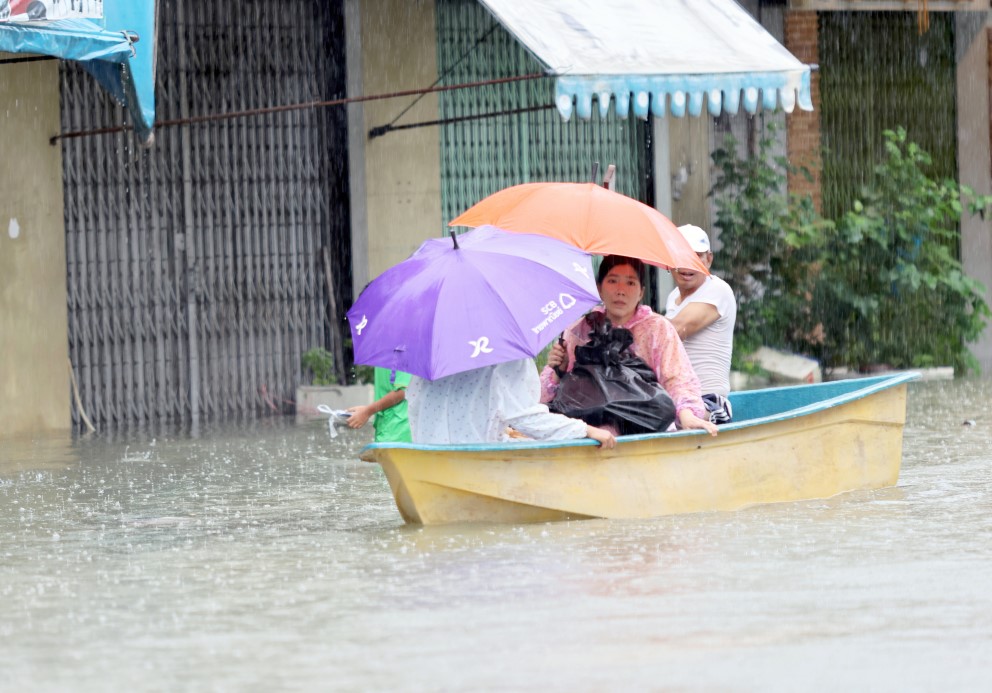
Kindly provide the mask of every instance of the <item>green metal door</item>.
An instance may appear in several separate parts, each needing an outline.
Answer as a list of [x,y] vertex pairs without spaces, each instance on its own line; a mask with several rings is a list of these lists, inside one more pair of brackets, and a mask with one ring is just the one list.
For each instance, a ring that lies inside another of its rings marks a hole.
[[[442,120],[464,119],[441,125],[441,174],[442,208],[445,223],[487,195],[514,184],[539,181],[590,181],[593,162],[601,162],[601,173],[610,162],[617,166],[616,190],[651,204],[649,125],[638,119],[618,119],[612,110],[607,117],[564,122],[554,107],[554,82],[550,77],[532,80],[443,92],[439,100]],[[437,0],[438,68],[442,85],[482,81],[544,72],[543,66],[476,0]]]

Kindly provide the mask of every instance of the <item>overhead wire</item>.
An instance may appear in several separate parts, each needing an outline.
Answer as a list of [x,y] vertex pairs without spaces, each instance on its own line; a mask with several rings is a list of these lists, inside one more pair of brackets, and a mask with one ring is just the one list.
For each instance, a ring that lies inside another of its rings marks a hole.
[[[431,87],[436,86],[456,68],[480,45],[492,35],[495,30],[499,25],[494,23],[486,32],[477,39],[473,45],[469,48],[446,70],[429,86]],[[427,93],[419,95],[388,123],[384,126],[373,127],[369,134],[370,138],[376,136],[371,133],[384,128],[384,132],[393,130],[404,129],[393,127],[396,122],[419,102]]]
[[[167,120],[155,123],[155,130],[170,127],[291,111],[336,106],[439,92],[444,92],[489,85],[547,78],[545,73],[522,75],[451,85],[436,85],[426,88],[408,90],[379,94],[320,101],[315,101],[277,106]],[[116,126],[61,133],[50,138],[50,144],[54,145],[60,140],[104,134],[123,132],[134,129],[131,125]]]

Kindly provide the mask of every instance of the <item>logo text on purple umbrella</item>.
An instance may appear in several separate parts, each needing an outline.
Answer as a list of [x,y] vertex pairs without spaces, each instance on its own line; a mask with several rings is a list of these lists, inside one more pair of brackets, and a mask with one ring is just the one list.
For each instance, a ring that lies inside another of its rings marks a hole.
[[541,312],[546,316],[543,320],[535,326],[531,328],[534,334],[538,334],[544,330],[556,320],[564,314],[564,311],[574,306],[576,302],[573,296],[565,293],[559,294],[558,301],[550,301],[541,307]]
[[368,324],[367,316],[363,314],[361,322],[355,326],[355,330],[357,335],[361,335],[362,331]]
[[484,353],[488,354],[493,352],[493,349],[489,347],[489,338],[485,336],[481,336],[478,340],[470,340],[468,343],[474,348],[470,358],[477,358],[480,354]]

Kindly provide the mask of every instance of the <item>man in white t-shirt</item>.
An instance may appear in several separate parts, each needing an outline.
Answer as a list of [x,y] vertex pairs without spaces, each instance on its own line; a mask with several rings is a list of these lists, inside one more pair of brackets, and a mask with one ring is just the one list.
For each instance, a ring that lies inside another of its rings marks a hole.
[[[728,423],[732,417],[727,396],[730,390],[729,378],[737,307],[733,290],[724,280],[712,274],[708,276],[695,270],[677,269],[670,272],[676,287],[668,296],[666,304],[666,315],[675,326],[702,386],[703,397],[714,423]],[[696,225],[683,225],[678,229],[708,269],[712,265],[713,255],[707,233]]]

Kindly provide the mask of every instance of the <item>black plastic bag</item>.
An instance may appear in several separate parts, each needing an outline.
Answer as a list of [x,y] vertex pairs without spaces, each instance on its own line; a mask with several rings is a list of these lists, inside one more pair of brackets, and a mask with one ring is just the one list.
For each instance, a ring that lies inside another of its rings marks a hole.
[[654,371],[641,359],[628,350],[633,341],[633,334],[625,328],[614,328],[602,313],[590,313],[585,319],[591,328],[589,343],[575,348],[575,364],[572,371],[562,377],[555,397],[549,405],[551,411],[580,419],[593,426],[611,425],[622,435],[666,431],[675,418],[675,406],[670,396],[658,383]]

